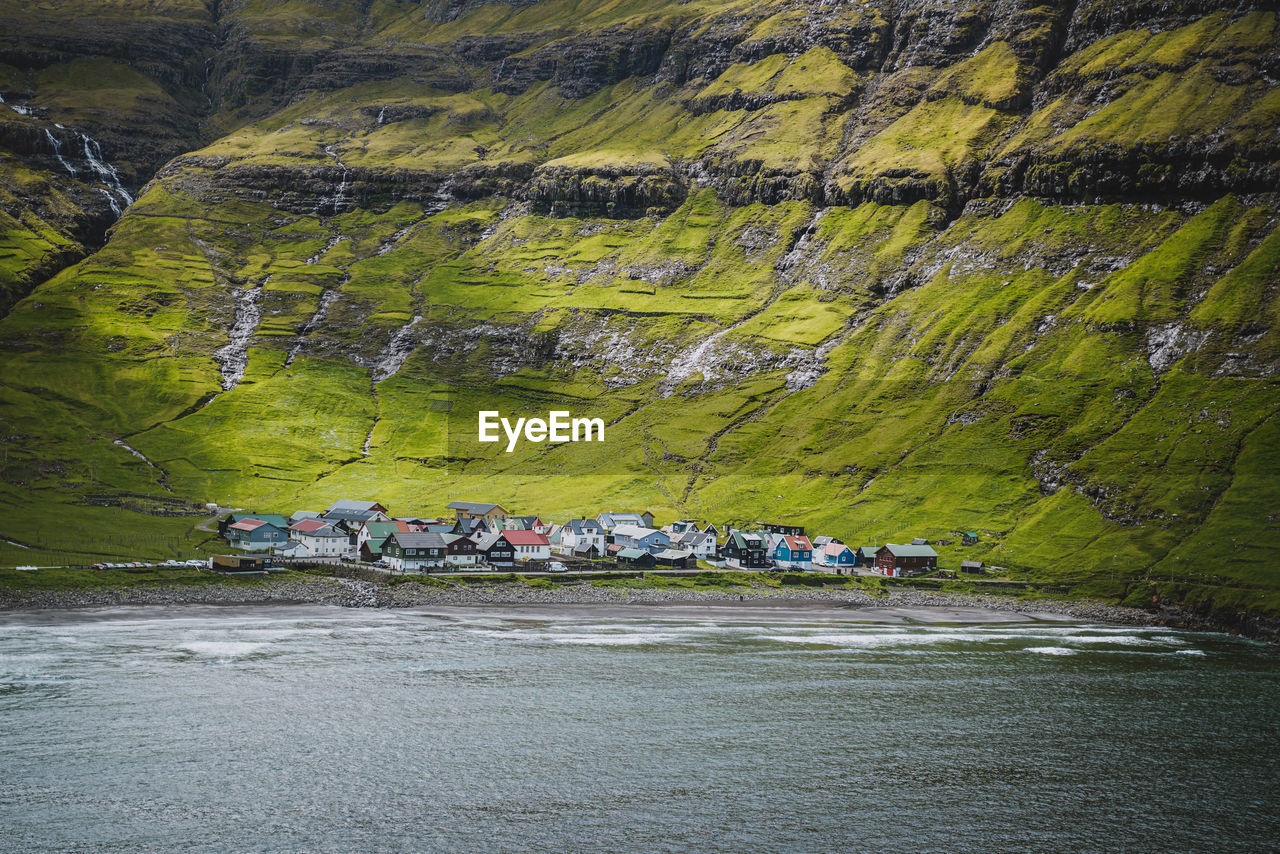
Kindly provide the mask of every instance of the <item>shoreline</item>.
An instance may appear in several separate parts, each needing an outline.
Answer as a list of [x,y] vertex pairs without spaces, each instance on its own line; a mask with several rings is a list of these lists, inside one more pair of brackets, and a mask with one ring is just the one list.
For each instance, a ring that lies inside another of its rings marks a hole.
[[493,609],[529,616],[554,609],[651,608],[654,616],[695,609],[701,617],[720,616],[736,612],[740,615],[835,618],[882,621],[941,617],[933,622],[990,622],[998,615],[1017,615],[1029,620],[1075,620],[1123,625],[1202,628],[1170,621],[1148,611],[1085,600],[1022,600],[1009,596],[892,590],[882,599],[858,590],[747,588],[730,592],[663,588],[647,589],[596,587],[586,583],[553,588],[532,587],[518,582],[477,585],[426,586],[410,582],[389,586],[347,579],[317,577],[271,581],[251,586],[220,584],[62,590],[0,591],[0,621],[5,612],[62,611],[129,606],[222,605],[317,605],[378,609],[444,608],[465,611]]

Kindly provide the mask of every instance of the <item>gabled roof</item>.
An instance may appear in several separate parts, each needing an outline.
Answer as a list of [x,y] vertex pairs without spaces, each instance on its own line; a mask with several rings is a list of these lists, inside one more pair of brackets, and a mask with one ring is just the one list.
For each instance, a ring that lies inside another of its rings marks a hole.
[[336,510],[354,511],[369,512],[367,511],[385,512],[385,508],[377,502],[351,500],[343,499],[336,502],[329,507],[326,513],[332,512]]
[[961,568],[980,568],[983,566],[983,562],[979,561],[971,560],[966,560],[961,562]]
[[618,526],[613,529],[613,534],[638,539],[643,539],[656,534],[660,534],[663,532],[640,525],[623,524]]
[[283,529],[287,527],[289,523],[282,515],[270,513],[238,512],[230,514],[230,519],[232,523],[236,523],[251,519],[269,523],[274,525],[279,528]]
[[365,522],[379,515],[382,511],[374,510],[369,510],[347,509],[340,508],[327,511],[320,517],[326,520],[331,521]]
[[461,501],[454,501],[447,505],[448,509],[460,510],[466,512],[480,515],[484,515],[496,509],[503,510],[500,504],[485,503]]
[[907,544],[893,544],[889,543],[881,547],[881,549],[888,549],[890,553],[897,557],[937,557],[936,551],[931,547],[927,545]]
[[575,545],[573,550],[575,554],[587,554],[594,550],[598,552],[598,547],[593,543],[586,542]]
[[628,525],[645,526],[644,513],[628,513],[608,511],[598,514],[597,519],[599,523],[608,528],[624,525]]
[[581,518],[569,520],[565,526],[576,535],[580,535],[590,533],[598,533],[602,531],[601,525],[595,519],[588,519]]
[[655,558],[671,560],[680,559],[686,559],[694,553],[688,551],[669,549],[665,549],[655,554]]
[[713,539],[712,535],[694,530],[683,533],[674,539],[674,542],[690,545],[697,545]]
[[856,551],[864,558],[874,558],[879,548],[876,546],[863,546]]
[[391,534],[397,532],[410,532],[413,530],[407,522],[396,520],[391,521],[369,521],[364,523],[364,527],[371,539],[384,539]]
[[451,532],[455,525],[447,524],[429,524],[422,527],[422,531],[425,532],[442,534]]
[[412,532],[397,532],[389,536],[402,548],[445,548],[446,544],[441,534],[434,533]]
[[250,532],[270,523],[254,518],[247,518],[229,526],[230,530]]
[[924,538],[913,538],[911,545],[921,546],[922,545],[928,545],[929,541]]
[[330,525],[326,525],[318,529],[306,533],[306,536],[326,538],[340,538],[345,540],[349,540],[349,535],[346,533],[337,529]]
[[618,558],[633,559],[650,554],[645,550],[630,548],[625,548],[619,550],[617,553]]
[[502,536],[513,545],[535,546],[540,545],[549,545],[548,539],[545,535],[532,531],[509,531],[502,532]]
[[459,517],[456,522],[450,526],[450,531],[454,531],[469,534],[477,530],[480,520],[470,517]]
[[730,538],[736,543],[739,548],[759,548],[765,544],[759,535],[746,533],[734,530]]
[[451,545],[460,540],[468,540],[472,542],[476,542],[476,537],[469,537],[465,535],[449,533],[447,534],[440,534],[441,537],[447,545]]
[[486,533],[473,536],[479,550],[484,551],[488,551],[502,539],[500,534],[494,533]]
[[323,528],[330,527],[327,523],[318,519],[304,519],[289,526],[289,530],[300,533],[309,533]]
[[316,511],[298,510],[293,513],[289,518],[289,521],[294,522],[300,521],[304,519],[316,519],[320,518],[322,514]]
[[834,541],[826,543],[822,551],[829,556],[837,556],[846,551],[851,551],[850,547],[841,543]]
[[786,542],[790,550],[812,550],[812,545],[805,536],[789,535],[784,535],[781,539]]

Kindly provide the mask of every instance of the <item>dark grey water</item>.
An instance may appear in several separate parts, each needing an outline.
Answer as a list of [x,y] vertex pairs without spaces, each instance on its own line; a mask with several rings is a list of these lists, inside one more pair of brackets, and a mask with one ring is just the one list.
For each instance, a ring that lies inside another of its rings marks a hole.
[[955,625],[883,624],[750,618],[736,622],[574,614],[551,620],[486,614],[444,616],[280,607],[265,609],[191,609],[0,617],[0,847],[7,851],[1260,851],[1280,848],[1280,653],[1221,636],[1062,623]]

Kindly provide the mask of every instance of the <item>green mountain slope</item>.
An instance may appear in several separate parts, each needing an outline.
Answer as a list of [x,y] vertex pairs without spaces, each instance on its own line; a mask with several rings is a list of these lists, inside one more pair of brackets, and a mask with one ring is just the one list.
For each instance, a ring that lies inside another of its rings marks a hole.
[[[0,94],[28,114],[0,112],[1,167],[20,189],[0,198],[0,286],[23,298],[0,322],[1,415],[6,438],[0,535],[54,553],[163,551],[187,541],[190,518],[143,516],[207,501],[291,509],[354,494],[426,511],[456,497],[485,498],[551,515],[648,504],[662,517],[795,519],[854,543],[982,530],[975,556],[1100,595],[1147,602],[1153,594],[1256,614],[1280,612],[1277,284],[1280,136],[1276,13],[1199,4],[822,4],[648,1],[615,3],[103,4],[100,26],[84,23],[91,3],[1,4]],[[562,408],[608,422],[605,444],[502,449],[473,441],[476,406],[526,414]],[[113,187],[82,158],[61,162],[43,134],[88,134],[137,200],[117,221],[101,205]],[[0,561],[24,562],[32,551],[8,546]]]

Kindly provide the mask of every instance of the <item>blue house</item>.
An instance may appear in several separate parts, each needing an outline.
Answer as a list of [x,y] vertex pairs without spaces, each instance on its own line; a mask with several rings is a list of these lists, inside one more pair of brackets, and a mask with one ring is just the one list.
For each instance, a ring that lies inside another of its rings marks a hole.
[[820,549],[815,550],[814,557],[814,563],[827,568],[844,569],[858,566],[858,556],[849,546],[835,541],[830,541]]
[[270,522],[250,518],[231,524],[226,530],[226,537],[230,546],[241,549],[254,550],[285,544],[289,539],[287,531]]
[[640,549],[654,554],[669,548],[671,544],[669,535],[659,530],[635,525],[620,525],[613,529],[612,535],[614,544],[627,548]]
[[776,567],[787,569],[808,570],[812,569],[813,548],[807,537],[800,535],[776,534],[769,534],[772,547],[770,555]]

